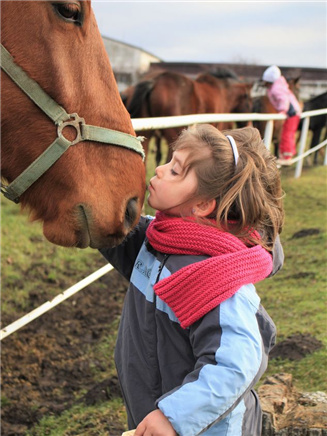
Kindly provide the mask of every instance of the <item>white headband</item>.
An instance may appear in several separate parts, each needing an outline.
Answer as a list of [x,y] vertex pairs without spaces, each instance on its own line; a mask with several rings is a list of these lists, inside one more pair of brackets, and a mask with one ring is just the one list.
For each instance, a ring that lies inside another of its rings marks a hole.
[[233,153],[235,162],[235,164],[236,166],[238,161],[239,155],[238,151],[237,146],[233,137],[229,135],[226,136],[229,141],[232,148]]

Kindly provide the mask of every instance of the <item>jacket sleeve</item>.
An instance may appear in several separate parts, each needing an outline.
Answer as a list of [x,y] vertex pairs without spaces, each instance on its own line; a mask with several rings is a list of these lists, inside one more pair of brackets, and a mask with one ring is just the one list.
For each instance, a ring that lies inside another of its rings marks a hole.
[[152,219],[152,217],[146,216],[148,217],[141,216],[140,220],[135,228],[125,239],[118,247],[99,249],[100,253],[104,256],[106,260],[110,263],[129,281],[134,264],[140,249],[144,241],[145,237],[146,230],[148,226]]
[[283,267],[284,261],[284,253],[280,238],[279,234],[276,238],[273,248],[272,254],[273,258],[273,269],[270,275],[268,276],[270,277],[274,275]]
[[271,94],[270,96],[272,100],[272,102],[278,112],[286,114],[289,108],[290,102],[289,94],[288,89],[284,83],[285,82],[275,82],[272,87],[271,90]]
[[[261,310],[260,300],[254,290],[253,285],[245,285],[233,297],[225,301],[218,307],[190,327],[190,338],[196,362],[193,371],[187,374],[181,385],[158,399],[157,404],[159,408],[171,422],[177,433],[181,436],[195,436],[224,420],[239,403],[259,379],[267,367],[267,351],[269,347],[264,346],[257,318],[257,312]],[[269,317],[271,324],[267,327],[268,343],[273,343],[275,336],[275,327]]]

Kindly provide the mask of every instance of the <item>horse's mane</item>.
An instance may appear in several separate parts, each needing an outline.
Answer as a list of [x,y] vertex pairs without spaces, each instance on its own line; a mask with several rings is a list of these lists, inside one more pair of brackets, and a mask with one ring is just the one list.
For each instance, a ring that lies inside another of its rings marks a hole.
[[135,87],[133,95],[131,100],[129,104],[125,103],[127,109],[130,114],[131,118],[138,118],[142,117],[142,112],[141,114],[142,107],[144,100],[147,100],[148,96],[152,89],[154,85],[154,80],[145,80],[138,83]]
[[239,80],[239,78],[236,73],[232,70],[226,67],[216,67],[208,71],[208,73],[219,79],[226,79],[230,78],[232,79]]

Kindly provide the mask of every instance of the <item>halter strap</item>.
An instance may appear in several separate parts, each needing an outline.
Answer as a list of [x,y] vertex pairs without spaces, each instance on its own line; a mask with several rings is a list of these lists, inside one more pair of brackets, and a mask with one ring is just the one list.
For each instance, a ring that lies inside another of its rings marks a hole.
[[[57,127],[58,136],[52,144],[27,168],[8,186],[1,185],[1,190],[5,197],[17,203],[19,202],[19,197],[55,163],[70,146],[83,141],[94,141],[126,148],[140,154],[144,161],[145,155],[141,142],[144,137],[138,137],[122,132],[86,124],[84,119],[78,116],[78,114],[69,114],[42,89],[37,82],[30,78],[22,68],[14,62],[13,58],[1,43],[1,67],[6,73],[33,102],[54,122]],[[76,138],[71,142],[63,136],[63,129],[68,126],[75,127],[76,133]]]
[[238,162],[239,155],[236,143],[233,137],[229,135],[226,135],[226,136],[229,141],[232,148],[233,153],[234,157],[235,165],[236,166]]

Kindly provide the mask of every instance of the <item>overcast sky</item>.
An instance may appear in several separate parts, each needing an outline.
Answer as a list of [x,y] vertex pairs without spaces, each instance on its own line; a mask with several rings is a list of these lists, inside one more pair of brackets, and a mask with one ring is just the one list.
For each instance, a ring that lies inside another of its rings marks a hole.
[[149,1],[118,1],[92,0],[93,7],[101,34],[139,47],[159,57],[165,61],[201,62],[252,63],[260,65],[276,64],[282,66],[314,67],[327,68],[326,37],[327,1],[236,1]]

